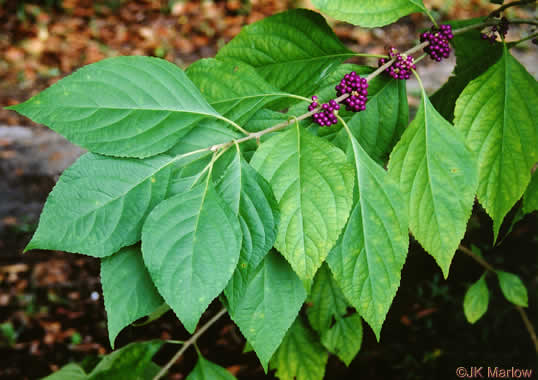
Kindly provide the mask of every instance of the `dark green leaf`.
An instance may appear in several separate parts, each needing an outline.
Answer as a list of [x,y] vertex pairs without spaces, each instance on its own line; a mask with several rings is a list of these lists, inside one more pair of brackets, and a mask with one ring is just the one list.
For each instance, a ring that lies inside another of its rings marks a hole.
[[271,102],[287,95],[277,88],[270,85],[257,72],[253,67],[239,62],[225,62],[214,59],[202,59],[192,64],[187,70],[187,75],[200,90],[207,101],[222,115],[240,124],[246,123],[254,113]]
[[300,280],[286,261],[277,253],[272,250],[256,268],[247,263],[240,263],[233,277],[225,291],[228,301],[228,310],[230,315],[257,354],[265,370],[271,357],[282,341],[287,331],[295,319],[306,297],[306,292]]
[[64,366],[60,369],[52,374],[42,379],[43,380],[84,380],[88,379],[88,375],[84,371],[78,364],[71,363]]
[[141,249],[137,246],[131,246],[122,249],[113,255],[103,259],[101,263],[101,278],[105,307],[107,313],[108,329],[110,343],[113,349],[115,338],[122,329],[138,319],[151,314],[162,305],[164,301],[157,291],[144,265]]
[[87,380],[150,380],[155,374],[155,364],[151,360],[155,353],[160,349],[164,342],[156,340],[138,343],[132,343],[108,355],[104,356],[101,360],[88,376]]
[[345,21],[355,25],[359,25],[363,27],[377,27],[386,25],[395,22],[400,18],[414,12],[422,12],[425,8],[422,0],[363,0],[359,1],[355,0],[312,0],[314,6],[329,16],[341,21]]
[[49,196],[42,212],[38,228],[26,249],[48,249],[87,254],[96,257],[105,257],[117,252],[120,248],[136,243],[140,238],[143,221],[152,208],[165,197],[170,177],[170,165],[174,162],[173,158],[163,155],[142,160],[129,158],[125,159],[112,158],[91,153],[87,153],[80,158],[69,168],[65,171]]
[[346,314],[348,305],[341,290],[335,281],[332,274],[325,263],[318,271],[314,279],[308,301],[311,305],[307,310],[307,315],[311,326],[320,333],[329,329],[334,318],[342,316]]
[[295,9],[269,17],[243,28],[239,34],[219,51],[216,58],[220,60],[235,62],[239,61],[253,66],[256,70],[267,82],[283,91],[304,96],[310,96],[321,80],[333,70],[342,62],[353,55],[337,38],[325,21],[319,14],[303,9]]
[[234,380],[236,379],[232,374],[222,367],[207,360],[199,354],[199,358],[197,364],[193,370],[188,376],[186,380]]
[[238,261],[241,245],[241,229],[237,218],[227,204],[221,199],[209,179],[204,183],[198,184],[187,192],[179,194],[160,203],[147,218],[142,231],[142,249],[144,261],[152,279],[163,298],[176,314],[187,330],[192,334],[201,315],[213,299],[219,295],[231,277]]
[[27,101],[11,108],[35,121],[46,125],[64,136],[72,142],[93,152],[122,157],[146,157],[167,151],[199,121],[204,117],[222,118],[204,99],[182,70],[173,64],[164,60],[150,57],[133,56],[109,58],[84,67]]
[[322,334],[321,341],[324,346],[332,353],[336,355],[348,366],[355,357],[360,349],[363,335],[361,318],[359,314],[355,313],[347,317],[337,319],[336,323],[327,331]]
[[523,196],[522,210],[525,215],[538,210],[538,171],[533,174],[531,181],[528,186]]

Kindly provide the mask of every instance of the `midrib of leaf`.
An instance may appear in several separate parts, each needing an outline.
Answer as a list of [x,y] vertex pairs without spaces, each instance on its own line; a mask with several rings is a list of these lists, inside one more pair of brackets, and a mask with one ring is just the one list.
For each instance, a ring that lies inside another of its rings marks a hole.
[[[103,208],[107,205],[124,197],[131,191],[149,179],[168,166],[174,163],[185,156],[185,154],[177,156],[173,158],[168,162],[157,169],[149,175],[145,177],[130,188],[126,192],[122,193],[117,196],[112,198],[106,202],[102,203],[99,208]],[[96,211],[95,209],[85,214],[81,215],[74,220],[79,220],[84,217]],[[206,189],[207,191],[207,186]]]
[[[292,59],[284,61],[278,62],[267,63],[256,65],[251,65],[256,68],[261,68],[269,66],[286,64],[290,63],[301,62],[307,62],[324,59],[343,56],[355,56],[355,53],[342,53],[340,54],[336,54],[321,56],[311,57],[299,59]],[[254,50],[257,52],[261,52],[257,49],[253,48],[240,47],[235,49],[247,49]],[[238,59],[236,56],[228,55],[227,54],[226,58],[232,58]]]
[[[301,211],[300,221],[301,229],[302,247],[305,248],[304,220],[303,222],[304,216],[302,208],[302,188],[303,184],[302,180],[303,176],[301,174],[301,134],[298,122],[296,124],[297,136],[297,141],[298,163],[298,172],[297,176],[299,183],[299,208]],[[304,255],[304,267],[306,268],[307,264],[307,260],[306,249]]]
[[263,94],[252,95],[246,96],[238,97],[223,99],[224,100],[215,101],[208,103],[211,105],[225,103],[233,101],[239,101],[247,99],[256,98],[260,98],[272,96],[280,96],[298,98],[292,94],[284,93],[265,93]]
[[[433,184],[431,180],[431,174],[430,167],[431,167],[428,147],[429,145],[428,125],[429,123],[426,98],[426,93],[422,87],[422,98],[424,113],[424,118],[425,128],[424,126],[425,134],[425,150],[427,171],[428,177],[429,191],[431,195],[432,199],[432,205],[433,213],[435,217],[436,224],[435,228],[440,236],[439,226],[442,225],[439,223],[438,216],[435,205],[436,205],[436,200],[435,193],[433,190]],[[445,245],[442,239],[439,239],[441,244],[445,247]]]
[[[361,233],[364,241],[364,247],[359,254],[365,253],[369,269],[373,267],[370,262],[371,258],[369,254],[371,251],[370,244],[366,238],[364,231],[369,227],[365,217],[365,204],[366,200],[363,196],[359,196],[359,200],[361,207],[361,217],[363,228],[364,229]],[[360,189],[360,181],[358,155],[358,150],[356,144],[352,142],[352,145],[355,158],[355,162],[357,170],[357,184]],[[383,190],[383,194],[389,201],[388,203],[396,216],[397,212],[395,211],[390,199],[383,186],[377,186]],[[369,172],[373,180],[379,185],[380,185],[375,174],[370,169],[367,165],[364,165],[365,169]],[[367,279],[372,297],[374,296],[373,281]],[[382,263],[387,275],[387,278],[390,278],[390,272],[386,266],[386,264],[382,259]],[[393,252],[396,252],[392,239],[388,238]],[[378,219],[382,220],[372,206],[371,208],[372,212],[375,213]],[[383,223],[383,227],[388,237],[390,234]],[[370,269],[366,278],[370,279]]]

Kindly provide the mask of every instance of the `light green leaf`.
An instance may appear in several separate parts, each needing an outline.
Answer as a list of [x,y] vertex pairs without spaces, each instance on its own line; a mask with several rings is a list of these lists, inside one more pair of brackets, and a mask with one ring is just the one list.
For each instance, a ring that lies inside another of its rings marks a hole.
[[210,104],[222,115],[242,125],[246,123],[252,115],[269,103],[288,95],[266,82],[253,67],[239,62],[225,62],[214,59],[201,59],[189,66],[186,73]]
[[263,143],[252,158],[251,164],[272,186],[281,214],[279,229],[275,246],[284,256],[301,279],[309,279],[313,277],[337,239],[347,219],[352,202],[353,177],[353,169],[346,161],[345,154],[333,145],[295,125]]
[[525,215],[538,210],[538,171],[533,174],[531,181],[528,186],[523,196],[522,210]]
[[308,329],[298,317],[289,330],[277,351],[271,360],[270,365],[271,369],[276,369],[276,376],[281,380],[321,380],[324,378],[325,368],[328,358],[328,353],[319,342],[313,332]]
[[336,280],[346,297],[371,327],[379,341],[381,328],[400,283],[400,275],[406,258],[408,247],[408,230],[407,207],[397,185],[382,167],[375,163],[362,148],[355,138],[351,137],[357,174],[358,199],[338,244],[331,252],[327,260]]
[[256,268],[247,263],[244,267],[241,263],[225,291],[228,301],[228,310],[230,315],[257,354],[265,370],[269,361],[296,317],[306,297],[306,292],[300,280],[286,261],[277,253],[273,251],[266,255],[264,259]]
[[517,275],[503,271],[497,270],[496,272],[502,292],[506,299],[512,303],[524,307],[528,307],[528,299],[527,290],[525,286],[521,280]]
[[360,349],[363,335],[362,328],[361,318],[359,314],[355,313],[347,317],[337,319],[336,323],[327,331],[322,334],[321,342],[331,353],[336,354],[348,367]]
[[462,132],[469,147],[478,154],[479,172],[478,199],[493,220],[494,228],[494,240],[496,240],[499,229],[506,214],[521,197],[531,179],[530,170],[538,159],[538,130],[536,120],[538,120],[538,83],[515,58],[513,58],[505,47],[502,58],[479,77],[470,82],[457,100],[455,111],[455,124],[457,129]]
[[424,6],[422,0],[363,0],[359,1],[355,0],[312,0],[313,5],[327,15],[341,21],[345,21],[355,25],[359,25],[363,27],[380,27],[397,21],[398,19],[411,13],[424,11]]
[[325,21],[319,14],[303,9],[295,9],[269,17],[243,28],[239,34],[219,51],[216,58],[220,60],[234,62],[239,61],[253,66],[256,70],[267,82],[283,91],[304,96],[310,96],[320,81],[346,59],[354,54],[340,42]]
[[320,333],[329,329],[334,317],[340,317],[346,314],[348,305],[341,290],[335,281],[332,274],[325,263],[318,271],[315,277],[309,297],[308,301],[311,305],[307,310],[307,315],[311,326]]
[[489,293],[487,285],[485,278],[487,274],[485,274],[480,277],[480,279],[473,284],[467,291],[464,297],[463,307],[465,316],[470,323],[473,324],[477,321],[484,315],[487,310],[489,301]]
[[164,301],[157,291],[144,265],[141,252],[139,246],[131,246],[122,249],[113,255],[103,259],[101,263],[101,281],[103,290],[104,302],[107,315],[109,339],[113,349],[116,336],[122,329],[138,319],[151,314],[161,306]]
[[174,64],[158,58],[136,56],[109,58],[93,64],[85,66],[24,103],[14,106],[10,108],[39,123],[45,124],[72,142],[93,152],[122,157],[146,157],[167,151],[199,121],[205,117],[222,118],[206,101],[181,69]]
[[179,194],[160,203],[147,218],[142,231],[142,249],[144,261],[152,279],[161,295],[189,332],[193,333],[200,317],[212,300],[219,295],[231,277],[238,261],[241,245],[241,229],[237,218],[229,207],[219,196],[209,179],[204,183],[197,185],[187,192]]
[[144,342],[132,343],[108,355],[104,356],[101,360],[88,376],[88,380],[145,380],[156,374],[156,364],[150,360],[165,342],[158,340]]
[[465,233],[467,222],[471,214],[477,182],[477,168],[475,157],[465,144],[464,137],[436,111],[423,90],[421,103],[415,118],[403,135],[391,154],[388,169],[390,174],[400,185],[401,192],[406,198],[409,210],[409,225],[414,236],[429,254],[433,256],[447,278],[452,259],[459,244]]
[[140,239],[143,221],[152,208],[165,197],[168,186],[170,174],[169,166],[174,160],[170,157],[162,155],[143,160],[111,158],[87,152],[63,173],[47,200],[41,215],[38,228],[25,250],[36,249],[47,249],[86,254],[96,257],[106,257],[116,252],[122,247],[132,245]]
[[61,368],[57,371],[50,375],[41,380],[85,380],[89,377],[80,366],[74,363],[69,363]]
[[229,372],[225,369],[220,366],[209,361],[200,355],[198,361],[195,367],[189,375],[188,375],[186,380],[235,380],[236,378]]

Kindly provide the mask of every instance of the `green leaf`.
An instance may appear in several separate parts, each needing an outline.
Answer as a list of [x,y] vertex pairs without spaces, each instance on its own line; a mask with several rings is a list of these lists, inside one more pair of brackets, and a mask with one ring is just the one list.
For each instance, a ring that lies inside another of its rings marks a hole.
[[182,70],[175,65],[162,59],[147,57],[133,56],[109,58],[82,68],[25,102],[10,108],[39,123],[45,124],[72,142],[93,152],[122,157],[146,157],[167,151],[199,121],[205,117],[222,118],[204,99]]
[[459,244],[465,233],[467,222],[471,214],[477,182],[477,168],[475,157],[466,146],[462,135],[436,111],[423,90],[421,103],[415,118],[403,135],[391,154],[388,169],[390,174],[400,185],[401,192],[405,196],[409,211],[409,225],[414,236],[429,254],[433,256],[447,278],[452,259]]
[[89,377],[80,366],[74,363],[69,363],[57,371],[50,375],[41,380],[85,380]]
[[526,307],[528,306],[528,297],[526,287],[518,276],[514,274],[498,270],[496,272],[502,292],[506,299],[512,303],[519,306]]
[[152,378],[148,374],[148,367],[151,373],[154,377],[155,364],[151,360],[155,353],[160,349],[164,342],[159,340],[136,343],[132,343],[103,357],[103,358],[92,371],[88,377],[88,380],[144,380]]
[[209,179],[204,183],[197,185],[187,192],[179,194],[162,202],[152,210],[143,227],[142,236],[142,249],[144,261],[152,279],[161,295],[189,332],[193,333],[200,317],[210,303],[223,290],[233,273],[238,261],[241,245],[241,229],[237,218],[227,204],[221,199]]
[[234,380],[237,378],[226,370],[218,365],[211,362],[200,355],[198,361],[195,367],[189,375],[188,375],[186,380]]
[[96,257],[105,257],[117,252],[120,248],[134,244],[140,239],[143,221],[153,207],[165,197],[168,186],[170,174],[169,165],[175,160],[170,157],[162,155],[142,160],[129,158],[125,159],[112,158],[91,153],[86,153],[64,172],[49,196],[42,212],[37,230],[25,250],[36,249],[47,249],[86,254]]
[[164,301],[157,291],[144,265],[141,252],[139,246],[131,246],[122,249],[113,255],[101,260],[101,278],[105,307],[107,314],[109,338],[112,349],[116,337],[122,329],[138,319],[151,314],[161,306]]
[[253,67],[239,62],[225,62],[214,59],[202,59],[192,64],[187,70],[187,74],[209,103],[222,115],[242,125],[248,121],[257,111],[273,101],[287,95],[277,88],[270,85],[257,72]]
[[494,228],[494,240],[496,240],[500,226],[506,214],[521,197],[531,179],[530,170],[537,161],[538,131],[536,121],[538,117],[538,83],[515,58],[513,58],[505,47],[502,58],[479,77],[470,82],[457,100],[455,112],[455,124],[457,129],[462,132],[469,147],[478,154],[479,180],[477,195],[479,201],[493,220]]
[[346,314],[348,304],[341,290],[335,281],[332,274],[325,263],[318,271],[315,277],[309,297],[308,301],[311,305],[307,310],[307,315],[311,326],[320,333],[329,329],[333,321],[334,317],[340,317]]
[[284,256],[301,279],[309,279],[313,277],[337,239],[347,219],[352,202],[353,169],[346,161],[345,154],[333,145],[295,125],[263,143],[252,158],[251,164],[272,186],[281,214],[279,229],[275,246]]
[[332,30],[318,13],[302,9],[295,9],[269,17],[243,28],[239,34],[219,51],[216,58],[223,61],[240,62],[253,66],[256,70],[267,82],[283,91],[304,96],[311,96],[318,83],[342,62],[353,55],[337,38]]
[[246,263],[244,267],[241,263],[225,291],[228,301],[228,310],[230,315],[257,354],[265,370],[270,359],[282,341],[286,333],[296,317],[306,297],[306,292],[301,282],[288,263],[277,253],[273,251],[266,255],[263,261],[256,268]]
[[381,328],[400,283],[400,275],[406,258],[408,247],[408,230],[407,207],[397,185],[382,167],[375,163],[362,148],[355,138],[351,137],[357,174],[358,199],[338,244],[331,252],[327,260],[336,280],[346,297],[371,327],[379,341]]
[[522,210],[525,215],[538,210],[538,172],[535,172],[533,175],[531,180],[523,196]]
[[425,10],[422,0],[363,0],[359,1],[355,0],[312,0],[313,5],[327,15],[341,21],[345,21],[352,24],[364,27],[380,27],[395,22],[400,18],[414,12],[421,12]]
[[324,378],[325,368],[328,358],[328,353],[319,342],[313,332],[308,329],[298,317],[289,330],[280,346],[270,362],[271,369],[276,369],[276,376],[281,380],[321,380]]
[[[454,108],[458,97],[469,82],[482,74],[502,56],[503,46],[500,42],[492,44],[488,41],[481,40],[481,31],[476,29],[455,36],[451,43],[455,51],[456,61],[456,65],[453,73],[441,88],[431,96],[431,102],[444,118],[452,122],[454,118]],[[484,21],[483,18],[469,20],[469,23],[460,23],[459,27],[476,24]]]
[[487,274],[485,274],[480,277],[480,279],[473,284],[467,291],[464,297],[463,307],[465,316],[470,323],[473,324],[477,321],[484,315],[487,310],[489,301],[489,293],[487,285],[485,278]]
[[322,335],[321,340],[322,344],[332,353],[335,354],[348,366],[355,357],[360,349],[363,335],[362,328],[361,318],[359,314],[356,313],[344,318],[339,318],[334,325]]

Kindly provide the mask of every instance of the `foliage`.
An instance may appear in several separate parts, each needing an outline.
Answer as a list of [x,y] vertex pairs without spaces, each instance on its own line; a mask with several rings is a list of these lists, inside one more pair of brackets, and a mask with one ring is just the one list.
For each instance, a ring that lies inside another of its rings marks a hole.
[[[538,83],[508,51],[514,44],[485,42],[477,38],[480,29],[497,21],[491,19],[454,22],[457,65],[453,78],[430,99],[422,87],[419,111],[409,125],[405,81],[390,78],[379,69],[342,63],[355,55],[338,40],[321,14],[305,10],[293,10],[264,19],[247,27],[212,59],[200,60],[185,71],[164,60],[145,57],[113,57],[85,67],[13,109],[55,130],[89,151],[62,175],[46,202],[37,231],[26,249],[53,249],[93,256],[102,260],[102,280],[111,346],[122,329],[142,317],[158,318],[169,306],[187,330],[193,334],[202,315],[212,301],[219,298],[266,370],[274,368],[279,379],[323,379],[329,351],[349,365],[362,345],[364,319],[379,341],[384,320],[396,295],[409,244],[409,231],[438,264],[445,278],[467,227],[476,197],[493,220],[493,243],[507,214],[523,196],[523,214],[536,211],[537,181],[530,171],[537,162]],[[49,378],[158,378],[159,369],[150,359],[163,342],[132,344],[105,357],[90,374],[71,364]],[[421,0],[345,1],[313,1],[327,15],[365,27],[384,26],[412,12],[428,12]],[[341,109],[336,127],[321,127],[313,123],[306,111],[314,92],[327,102],[340,78],[352,70],[368,80],[367,109],[357,113]],[[485,273],[468,291],[462,304],[466,318],[473,324],[487,311],[489,296]],[[528,305],[526,286],[517,275],[496,269],[500,287],[507,300],[522,308]],[[188,379],[233,378],[228,372],[201,357]],[[488,58],[477,64],[477,56]]]

